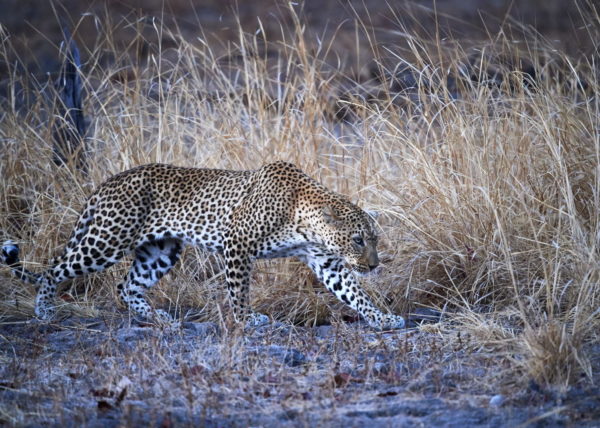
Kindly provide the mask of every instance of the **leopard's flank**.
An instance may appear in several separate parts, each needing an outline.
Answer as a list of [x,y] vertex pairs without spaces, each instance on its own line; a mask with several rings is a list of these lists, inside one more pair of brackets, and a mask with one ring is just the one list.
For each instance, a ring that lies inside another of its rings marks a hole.
[[248,307],[250,275],[253,259],[295,256],[305,262],[336,297],[360,313],[370,326],[377,329],[401,328],[405,325],[403,317],[383,313],[374,306],[357,281],[355,273],[366,273],[378,266],[377,237],[373,221],[369,215],[342,196],[330,191],[290,163],[276,162],[252,171],[237,171],[178,167],[164,164],[145,165],[115,175],[99,186],[86,203],[69,240],[60,256],[54,259],[49,269],[41,273],[30,272],[20,264],[18,247],[11,241],[4,242],[0,256],[17,277],[38,287],[35,309],[36,315],[43,319],[51,319],[55,311],[53,304],[58,284],[66,280],[108,268],[126,255],[133,254],[134,258],[131,268],[117,287],[120,298],[129,309],[145,318],[165,321],[171,318],[166,312],[152,309],[144,297],[145,292],[173,268],[178,260],[184,245],[192,245],[223,254],[225,262],[228,293],[235,320],[255,325],[267,322],[268,317],[250,311]]

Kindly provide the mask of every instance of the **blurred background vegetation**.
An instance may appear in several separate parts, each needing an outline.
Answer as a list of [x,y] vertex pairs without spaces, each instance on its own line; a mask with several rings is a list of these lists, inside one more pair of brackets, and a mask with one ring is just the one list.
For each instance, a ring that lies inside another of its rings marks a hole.
[[[314,49],[319,40],[328,41],[335,35],[329,58],[332,63],[338,63],[347,72],[366,79],[373,71],[371,45],[376,44],[380,56],[393,61],[385,52],[386,48],[411,54],[405,35],[409,34],[424,40],[461,41],[465,50],[498,35],[501,28],[516,44],[523,43],[524,33],[521,26],[537,33],[551,45],[574,56],[591,53],[595,48],[589,36],[590,28],[582,17],[593,13],[586,2],[554,0],[455,0],[421,1],[335,0],[329,1],[309,0],[292,3],[302,19],[307,41]],[[140,27],[135,21],[157,19],[168,28],[175,29],[190,43],[199,44],[198,37],[208,43],[217,55],[227,51],[229,45],[239,43],[239,29],[251,34],[263,30],[271,42],[293,35],[293,17],[285,2],[273,0],[231,1],[205,0],[200,1],[180,0],[103,0],[91,1],[65,0],[61,1],[1,0],[2,15],[0,22],[11,38],[15,53],[29,72],[39,75],[58,72],[60,65],[57,48],[62,39],[61,21],[70,27],[83,52],[83,62],[99,36],[100,28],[109,24],[104,17],[121,24],[112,29],[114,39],[121,47],[131,49],[131,54],[142,58],[156,52],[159,46],[163,49],[173,47],[173,41],[167,34],[154,31],[150,26],[143,29],[144,46],[130,46]],[[110,61],[111,52],[102,52],[105,61]],[[0,73],[6,72],[5,64],[0,63]],[[518,27],[506,27],[511,23],[520,23]],[[368,31],[369,38],[364,32],[363,24]]]

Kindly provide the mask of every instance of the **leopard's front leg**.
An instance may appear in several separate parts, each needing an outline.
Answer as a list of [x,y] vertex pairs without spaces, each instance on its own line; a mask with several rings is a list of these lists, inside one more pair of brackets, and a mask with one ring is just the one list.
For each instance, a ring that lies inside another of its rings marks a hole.
[[268,323],[269,319],[266,315],[249,311],[249,292],[250,276],[252,265],[252,258],[246,253],[239,250],[241,246],[232,242],[226,248],[224,254],[226,266],[226,280],[228,291],[228,297],[233,313],[234,320],[237,322],[245,322],[246,327],[256,327]]
[[358,312],[367,322],[371,327],[378,330],[397,329],[405,327],[405,321],[403,317],[390,314],[385,314],[375,307],[368,296],[360,286],[354,275],[349,269],[345,267],[343,260],[331,254],[319,255],[310,254],[302,258],[315,273],[319,279],[326,287],[330,291],[340,300],[345,303]]

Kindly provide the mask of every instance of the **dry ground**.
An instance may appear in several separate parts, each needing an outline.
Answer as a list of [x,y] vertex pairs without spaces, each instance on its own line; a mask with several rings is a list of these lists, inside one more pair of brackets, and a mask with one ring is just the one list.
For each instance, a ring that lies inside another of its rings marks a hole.
[[450,341],[436,332],[439,326],[423,330],[374,333],[364,325],[337,323],[314,328],[294,327],[279,323],[247,332],[244,336],[220,329],[213,323],[187,322],[180,329],[167,331],[134,322],[123,322],[123,313],[107,318],[73,318],[57,324],[3,323],[0,333],[10,344],[2,354],[3,364],[0,374],[0,399],[3,422],[12,425],[108,426],[325,426],[483,426],[596,426],[600,413],[600,392],[598,388],[573,388],[566,392],[550,392],[533,383],[524,388],[511,384],[510,367],[502,356],[481,350],[470,337]]

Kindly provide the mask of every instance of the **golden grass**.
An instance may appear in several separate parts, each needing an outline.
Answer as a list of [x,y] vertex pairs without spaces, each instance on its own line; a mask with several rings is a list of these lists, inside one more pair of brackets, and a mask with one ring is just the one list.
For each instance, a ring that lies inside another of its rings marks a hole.
[[[449,323],[441,333],[469,331],[482,348],[489,347],[503,355],[517,355],[514,366],[544,384],[565,386],[591,374],[585,346],[598,340],[599,312],[600,117],[598,69],[592,58],[574,58],[555,50],[538,35],[530,34],[518,45],[501,33],[472,53],[462,51],[458,40],[407,38],[408,51],[385,51],[397,64],[408,57],[419,85],[405,94],[390,90],[390,82],[357,82],[324,58],[330,57],[334,40],[317,42],[304,31],[301,20],[293,13],[292,29],[281,29],[280,41],[271,42],[264,29],[252,35],[240,31],[238,44],[215,50],[203,40],[185,40],[175,29],[162,27],[158,21],[103,23],[96,44],[85,55],[86,116],[91,120],[88,142],[89,178],[53,164],[49,117],[53,117],[42,89],[12,66],[16,57],[7,34],[1,33],[0,56],[10,68],[8,97],[1,100],[0,238],[19,240],[27,267],[38,269],[65,243],[84,200],[94,187],[116,172],[147,162],[166,162],[195,167],[250,169],[281,158],[295,163],[311,175],[366,208],[380,211],[382,270],[363,282],[378,305],[405,315],[414,305],[432,305],[446,310]],[[253,279],[254,307],[282,321],[313,324],[344,311],[299,263],[291,260],[257,263]],[[218,320],[226,308],[218,260],[209,264],[197,250],[188,250],[180,266],[152,292],[155,303],[184,315]],[[66,286],[62,293],[65,312],[95,313],[117,301],[113,285],[128,267],[124,264]],[[0,318],[33,316],[33,290],[15,281],[4,268],[0,291]],[[156,32],[169,47],[154,46],[146,58],[136,56],[147,32]],[[127,47],[113,40],[116,29],[129,25],[137,31]],[[523,57],[539,70],[533,83],[515,66]],[[373,55],[385,74],[395,74],[378,55],[382,48],[372,39]],[[490,83],[485,71],[493,68],[503,75],[502,83]],[[599,31],[600,21],[594,14],[589,18],[590,38]],[[350,112],[344,121],[335,118],[341,107]],[[24,86],[27,104],[20,99],[19,88]],[[476,58],[474,67],[467,67],[467,57]]]

